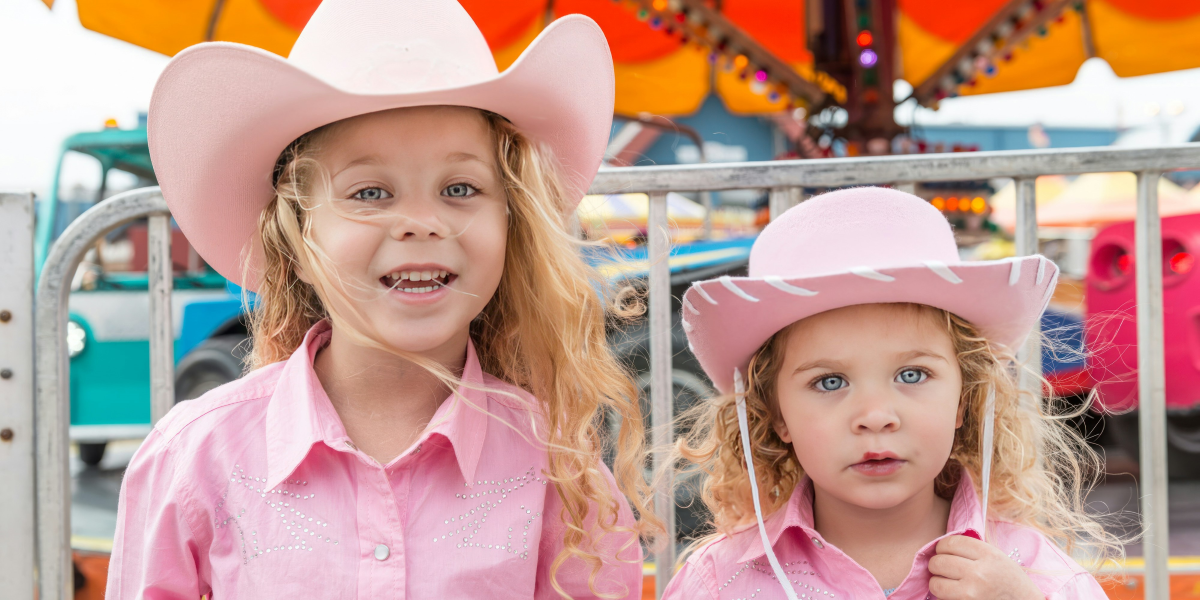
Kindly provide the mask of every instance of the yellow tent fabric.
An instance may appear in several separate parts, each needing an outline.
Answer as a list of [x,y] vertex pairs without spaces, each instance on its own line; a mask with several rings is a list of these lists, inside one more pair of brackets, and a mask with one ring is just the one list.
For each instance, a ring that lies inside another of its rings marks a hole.
[[[1072,81],[1081,64],[1088,58],[1088,34],[1095,55],[1107,61],[1118,76],[1126,77],[1200,67],[1200,2],[1185,2],[1178,0],[1087,0],[1068,3],[1061,13],[1049,21],[1042,32],[1029,37],[1010,52],[988,56],[984,62],[995,68],[990,75],[987,69],[977,70],[956,89],[956,95],[973,95],[1062,85]],[[900,0],[897,29],[902,78],[916,86],[921,85],[1006,4],[1007,0],[973,0],[972,10],[943,11],[945,0]]]

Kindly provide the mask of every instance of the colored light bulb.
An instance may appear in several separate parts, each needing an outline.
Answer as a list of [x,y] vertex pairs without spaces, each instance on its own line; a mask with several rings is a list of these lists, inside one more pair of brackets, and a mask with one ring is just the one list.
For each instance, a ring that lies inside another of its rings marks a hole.
[[872,49],[864,49],[860,54],[859,61],[862,66],[869,68],[875,66],[878,61],[878,56]]
[[873,42],[873,36],[869,30],[862,30],[858,35],[856,39],[857,43],[860,47],[866,47],[870,46]]

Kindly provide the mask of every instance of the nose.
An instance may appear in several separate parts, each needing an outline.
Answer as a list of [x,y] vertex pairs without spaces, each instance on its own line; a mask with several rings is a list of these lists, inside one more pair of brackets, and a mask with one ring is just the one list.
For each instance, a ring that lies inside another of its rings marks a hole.
[[886,393],[875,393],[864,399],[852,421],[852,427],[855,433],[864,434],[871,434],[897,431],[900,426],[899,416],[894,409],[893,403],[886,397]]
[[405,201],[397,202],[394,211],[394,217],[390,229],[390,236],[400,241],[417,241],[443,239],[450,235],[449,227],[438,210],[439,202],[425,198],[406,198]]

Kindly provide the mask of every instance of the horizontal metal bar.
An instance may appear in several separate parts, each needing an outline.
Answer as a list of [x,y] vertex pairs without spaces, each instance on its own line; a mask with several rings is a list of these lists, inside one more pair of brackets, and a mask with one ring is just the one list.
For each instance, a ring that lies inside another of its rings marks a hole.
[[70,493],[68,439],[70,379],[65,334],[71,280],[84,255],[99,238],[122,224],[139,218],[168,213],[168,209],[158,187],[134,190],[113,196],[86,211],[70,224],[50,249],[38,283],[35,308],[36,314],[36,469],[38,561],[39,566],[38,597],[47,600],[66,600],[73,597],[73,574],[70,551]]
[[1200,142],[1164,148],[1102,148],[983,152],[735,163],[607,168],[600,171],[589,190],[592,195],[631,192],[710,191],[738,189],[760,189],[795,186],[812,187],[838,187],[858,185],[987,179],[999,177],[1033,177],[1050,174],[1080,174],[1094,172],[1162,171],[1200,167]]
[[133,425],[113,424],[115,425],[70,425],[69,430],[69,438],[71,442],[82,443],[97,443],[124,440],[131,440],[142,439],[148,436],[153,426],[149,424]]

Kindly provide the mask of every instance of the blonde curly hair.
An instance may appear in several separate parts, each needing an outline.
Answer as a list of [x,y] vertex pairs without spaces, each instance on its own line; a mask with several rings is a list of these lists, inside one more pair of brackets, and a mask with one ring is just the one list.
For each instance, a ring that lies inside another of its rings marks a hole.
[[[591,566],[591,590],[603,561],[586,548],[597,546],[599,537],[615,533],[636,534],[613,555],[617,556],[660,528],[649,505],[648,487],[643,474],[644,437],[637,385],[606,343],[606,322],[628,320],[642,313],[640,300],[629,301],[628,290],[615,290],[581,257],[583,243],[567,230],[565,216],[569,205],[552,157],[497,114],[479,111],[492,137],[495,161],[506,193],[509,213],[508,240],[502,278],[493,298],[469,326],[482,371],[532,394],[542,419],[536,430],[548,450],[548,475],[563,502],[564,548],[551,565],[551,583],[560,595],[568,597],[555,578],[560,567],[573,555]],[[333,310],[328,295],[345,293],[311,233],[310,209],[323,198],[313,197],[316,179],[325,175],[315,156],[321,140],[338,126],[334,123],[304,135],[282,154],[276,170],[276,196],[260,216],[259,230],[264,259],[258,293],[251,312],[252,349],[249,360],[252,369],[287,359],[300,344],[308,330],[319,320],[328,319],[362,343],[400,355],[430,370],[452,391],[465,384],[438,364],[393,350],[361,331],[363,319]],[[603,449],[616,446],[613,474],[640,519],[634,530],[616,525],[622,498],[613,495],[600,466]],[[602,414],[614,415],[623,422],[615,441],[600,426]],[[299,270],[311,275],[312,285],[300,279]]]
[[[963,425],[956,432],[949,460],[934,482],[937,494],[950,500],[965,468],[981,494],[984,404],[990,386],[995,389],[994,446],[989,497],[990,517],[1032,527],[1065,549],[1088,562],[1091,570],[1124,556],[1122,540],[1105,529],[1097,519],[1085,511],[1085,498],[1103,472],[1103,460],[1068,422],[1090,408],[1090,401],[1074,408],[1056,397],[1038,398],[1018,385],[1016,361],[1011,352],[988,342],[971,323],[950,312],[924,305],[908,304],[911,308],[944,324],[957,356],[963,382],[961,401],[966,404]],[[712,515],[715,532],[693,543],[692,550],[756,519],[740,435],[734,394],[718,396],[684,414],[682,429],[691,433],[676,442],[676,456],[706,474],[700,496]],[[791,447],[779,437],[774,426],[782,417],[773,390],[794,324],[774,334],[755,352],[748,365],[745,397],[749,433],[764,517],[785,506],[805,473]]]

